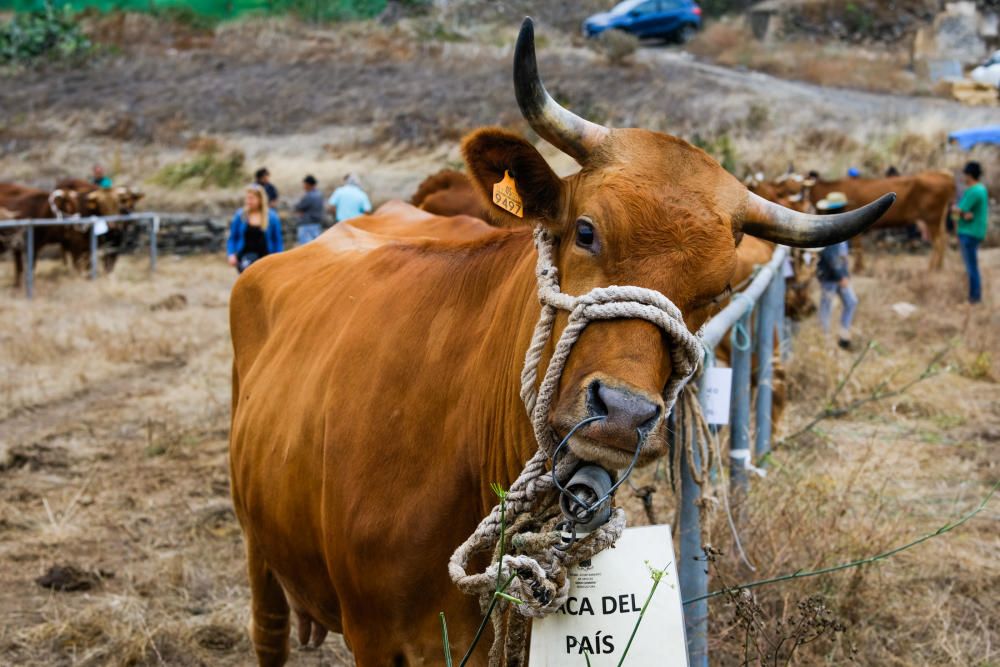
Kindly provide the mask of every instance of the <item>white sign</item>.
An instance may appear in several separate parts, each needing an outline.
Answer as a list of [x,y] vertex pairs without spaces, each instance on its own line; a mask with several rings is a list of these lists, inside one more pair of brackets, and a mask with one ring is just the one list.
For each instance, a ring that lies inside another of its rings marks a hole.
[[707,423],[711,425],[725,425],[729,423],[731,398],[732,368],[712,367],[706,369],[703,386],[700,390],[704,417]]
[[571,584],[568,601],[556,612],[532,623],[529,667],[586,667],[588,657],[591,667],[616,667],[620,661],[654,583],[649,567],[666,570],[652,598],[628,652],[625,664],[631,667],[688,667],[682,605],[669,525],[627,528],[614,547],[595,556],[590,563],[585,562],[570,571]]
[[99,236],[106,234],[109,230],[108,223],[103,219],[97,219],[94,223],[94,235]]

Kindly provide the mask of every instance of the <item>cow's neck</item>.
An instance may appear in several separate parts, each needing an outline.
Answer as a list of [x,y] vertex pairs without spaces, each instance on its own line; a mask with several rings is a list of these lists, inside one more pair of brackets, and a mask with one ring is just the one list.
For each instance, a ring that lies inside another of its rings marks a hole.
[[[496,502],[496,497],[489,487],[494,481],[508,488],[520,473],[525,463],[538,449],[525,407],[520,397],[521,373],[526,353],[540,313],[535,274],[536,255],[529,230],[516,230],[500,245],[482,257],[481,275],[488,281],[487,289],[491,297],[485,303],[495,304],[495,313],[488,333],[478,354],[477,372],[481,381],[474,384],[487,389],[483,395],[469,397],[468,413],[475,422],[475,434],[481,445],[472,447],[474,458],[468,462],[471,480],[478,487],[484,515]],[[552,344],[551,340],[541,363],[547,363]]]

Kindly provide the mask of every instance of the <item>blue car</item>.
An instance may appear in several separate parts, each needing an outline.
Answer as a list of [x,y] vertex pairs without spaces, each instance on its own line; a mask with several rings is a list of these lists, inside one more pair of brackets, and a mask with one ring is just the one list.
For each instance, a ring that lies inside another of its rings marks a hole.
[[619,29],[640,38],[661,38],[683,43],[691,39],[700,27],[702,10],[693,0],[625,0],[609,11],[592,15],[583,22],[583,34],[588,37],[593,37],[609,29]]

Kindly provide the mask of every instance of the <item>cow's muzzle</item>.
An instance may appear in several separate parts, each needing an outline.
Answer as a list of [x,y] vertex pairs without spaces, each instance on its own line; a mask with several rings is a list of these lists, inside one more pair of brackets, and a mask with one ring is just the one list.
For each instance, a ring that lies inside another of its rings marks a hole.
[[[633,448],[638,449],[645,438],[656,426],[661,416],[661,406],[638,393],[605,384],[595,379],[588,387],[587,398],[588,416],[605,418],[591,424],[586,433],[588,438],[602,444],[632,453]],[[639,441],[635,443],[635,437],[638,432]]]

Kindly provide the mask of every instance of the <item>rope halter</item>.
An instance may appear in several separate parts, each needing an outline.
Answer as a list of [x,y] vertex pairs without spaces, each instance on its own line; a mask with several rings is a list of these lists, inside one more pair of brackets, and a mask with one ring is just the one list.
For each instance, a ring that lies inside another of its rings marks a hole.
[[[663,294],[655,290],[633,286],[612,286],[595,288],[583,295],[575,297],[563,293],[559,288],[558,270],[554,262],[555,241],[549,232],[537,226],[533,235],[538,257],[536,267],[538,295],[542,310],[527,352],[521,376],[521,396],[531,420],[538,446],[551,456],[558,441],[548,423],[548,415],[564,369],[573,346],[589,323],[598,320],[625,319],[643,319],[653,324],[664,332],[672,344],[670,348],[672,372],[663,392],[664,415],[669,414],[681,389],[694,374],[703,358],[703,348],[699,337],[688,330],[680,310]],[[541,355],[553,331],[556,314],[559,309],[570,312],[567,325],[563,330],[538,390],[535,389]]]
[[[571,453],[553,462],[554,474],[549,474],[547,463],[556,452],[558,440],[547,419],[571,350],[588,324],[597,320],[642,319],[655,325],[668,335],[673,370],[663,392],[665,415],[672,409],[682,388],[695,373],[704,356],[700,338],[687,329],[681,312],[662,292],[634,286],[604,286],[575,297],[561,292],[555,262],[555,241],[550,232],[536,226],[533,239],[537,252],[536,275],[541,312],[521,370],[521,395],[539,447],[507,493],[503,521],[499,504],[482,520],[474,533],[453,553],[448,566],[451,578],[462,592],[480,595],[481,606],[486,607],[499,581],[510,581],[506,592],[523,601],[514,607],[501,599],[493,619],[495,638],[490,654],[490,665],[522,664],[527,617],[541,617],[556,611],[569,597],[569,568],[615,544],[625,526],[625,512],[615,507],[608,522],[566,548],[560,549],[561,536],[556,527],[561,517],[556,479],[566,481],[582,461]],[[536,387],[542,354],[553,332],[557,310],[570,312],[540,384]],[[466,572],[475,555],[492,555],[490,565],[481,573]],[[499,554],[501,525],[509,539],[504,553]]]

